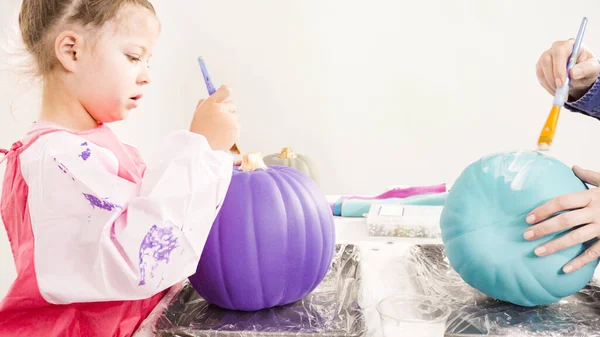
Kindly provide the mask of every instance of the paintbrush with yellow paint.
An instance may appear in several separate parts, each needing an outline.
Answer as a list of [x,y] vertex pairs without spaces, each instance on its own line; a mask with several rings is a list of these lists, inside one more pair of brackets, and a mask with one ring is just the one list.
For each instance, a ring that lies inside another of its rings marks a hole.
[[582,21],[576,38],[574,43],[573,50],[567,64],[567,71],[565,83],[561,87],[556,89],[552,108],[548,116],[545,124],[538,139],[538,151],[549,151],[555,135],[560,112],[564,104],[568,97],[570,78],[569,73],[572,67],[576,64],[580,48],[587,24],[587,19],[585,16]]

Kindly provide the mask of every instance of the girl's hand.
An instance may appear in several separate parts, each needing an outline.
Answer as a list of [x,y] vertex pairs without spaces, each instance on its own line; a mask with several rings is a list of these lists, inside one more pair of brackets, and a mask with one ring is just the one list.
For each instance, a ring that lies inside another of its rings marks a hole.
[[[537,63],[536,70],[537,78],[540,83],[551,95],[555,95],[556,89],[562,86],[566,80],[566,69],[568,61],[573,49],[574,39],[570,39],[565,41],[557,41],[546,51],[542,54]],[[570,74],[571,82],[570,80],[569,99],[576,100],[582,97],[596,81],[600,73],[600,63],[591,51],[590,51],[583,45],[581,45],[576,65],[571,68]]]
[[229,150],[238,139],[240,131],[239,118],[235,113],[236,109],[234,102],[228,100],[230,93],[230,89],[226,86],[222,86],[214,93],[209,98],[200,100],[196,108],[190,127],[190,131],[204,135],[207,139],[210,145],[213,150],[220,150],[228,152]]
[[[555,233],[578,226],[580,227],[569,232],[536,248],[535,255],[544,256],[578,244],[586,242],[600,236],[600,189],[593,188],[588,190],[568,194],[553,199],[531,211],[525,220],[530,224],[536,224],[524,233],[524,239],[533,240]],[[562,271],[569,273],[577,270],[596,259],[600,256],[600,241],[593,244],[582,254],[565,265]],[[600,173],[575,167],[573,172],[584,182],[597,187],[600,183]],[[569,211],[549,219],[548,218],[562,211]]]

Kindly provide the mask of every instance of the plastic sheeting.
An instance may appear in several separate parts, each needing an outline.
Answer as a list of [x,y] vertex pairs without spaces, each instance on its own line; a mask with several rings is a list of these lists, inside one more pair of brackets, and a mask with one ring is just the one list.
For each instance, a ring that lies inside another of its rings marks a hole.
[[[393,295],[425,295],[451,306],[452,310],[447,322],[445,336],[543,336],[547,337],[562,336],[576,337],[600,336],[600,284],[595,280],[578,293],[552,305],[540,307],[523,307],[491,299],[465,283],[449,264],[442,244],[419,244],[404,242],[364,242],[359,245],[338,245],[332,266],[322,283],[310,294],[298,302],[282,307],[252,312],[237,312],[221,309],[204,301],[187,283],[174,287],[143,324],[135,337],[262,336],[381,336],[381,325],[375,306],[380,300]],[[402,333],[406,336],[419,336],[425,327],[416,324]]]
[[172,288],[141,326],[134,337],[158,336],[163,337],[242,336],[364,336],[366,329],[365,317],[358,300],[361,279],[359,249],[353,245],[337,245],[335,254],[331,267],[321,284],[311,293],[304,298],[289,305],[252,312],[232,311],[223,309],[208,303],[186,282]]
[[409,250],[406,262],[407,272],[417,292],[437,299],[451,306],[453,311],[447,322],[446,336],[546,336],[550,337],[559,336],[581,337],[600,336],[600,284],[595,280],[579,292],[552,305],[533,307],[523,307],[490,298],[465,283],[451,267],[445,255],[443,245],[415,245]]

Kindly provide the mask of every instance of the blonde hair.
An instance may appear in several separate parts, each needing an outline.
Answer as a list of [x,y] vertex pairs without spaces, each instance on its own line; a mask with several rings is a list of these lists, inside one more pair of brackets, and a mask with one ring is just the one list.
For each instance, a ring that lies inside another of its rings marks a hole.
[[23,0],[18,19],[21,37],[27,51],[31,55],[36,75],[43,76],[51,72],[57,62],[54,50],[54,35],[58,34],[57,29],[67,24],[76,24],[93,29],[98,29],[115,17],[122,6],[128,4],[141,6],[156,14],[154,7],[148,0]]

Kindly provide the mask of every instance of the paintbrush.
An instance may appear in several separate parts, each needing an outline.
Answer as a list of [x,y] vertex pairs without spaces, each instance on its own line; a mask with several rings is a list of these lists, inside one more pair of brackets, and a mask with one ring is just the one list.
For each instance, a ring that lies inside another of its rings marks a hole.
[[[198,61],[200,65],[203,76],[209,95],[212,95],[216,90],[216,89],[213,84],[209,74],[205,63],[202,57],[198,57]],[[242,152],[238,149],[237,144],[234,143],[234,144],[229,151],[239,154]]]
[[567,64],[567,74],[565,83],[561,87],[556,90],[554,98],[553,105],[538,139],[538,151],[546,151],[550,150],[556,131],[557,124],[561,109],[568,97],[570,78],[570,69],[576,64],[580,48],[587,24],[587,19],[585,16],[582,21],[576,38],[574,43],[573,50]]

